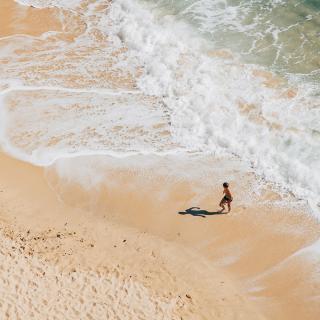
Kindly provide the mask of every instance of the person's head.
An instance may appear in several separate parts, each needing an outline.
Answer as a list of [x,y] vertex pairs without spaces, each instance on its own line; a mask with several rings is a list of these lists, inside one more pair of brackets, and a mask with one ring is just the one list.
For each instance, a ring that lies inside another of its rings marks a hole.
[[226,182],[224,182],[223,185],[224,188],[228,188],[229,186],[230,185]]

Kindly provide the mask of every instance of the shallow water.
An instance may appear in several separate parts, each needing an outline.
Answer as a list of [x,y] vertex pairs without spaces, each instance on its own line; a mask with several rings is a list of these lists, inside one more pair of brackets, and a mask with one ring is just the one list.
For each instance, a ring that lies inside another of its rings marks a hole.
[[255,63],[260,64],[284,75],[300,73],[304,75],[307,79],[319,81],[320,53],[319,29],[320,21],[320,4],[315,1],[306,1],[292,0],[288,1],[278,0],[269,0],[265,1],[257,0],[252,1],[230,0],[223,1],[219,0],[192,0],[186,1],[150,0],[145,2],[154,4],[165,13],[187,21],[203,36],[209,40],[214,48],[227,48],[238,54],[242,60],[248,63]]

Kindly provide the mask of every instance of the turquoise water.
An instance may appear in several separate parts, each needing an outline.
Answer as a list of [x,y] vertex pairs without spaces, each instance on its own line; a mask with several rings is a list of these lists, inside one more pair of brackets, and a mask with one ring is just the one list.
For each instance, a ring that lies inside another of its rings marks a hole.
[[209,40],[215,49],[229,49],[246,63],[258,64],[286,76],[297,75],[316,84],[320,81],[320,1],[316,0],[301,1],[297,0],[282,1],[278,0],[253,0],[249,1],[233,0],[175,0],[146,0],[150,4],[161,9],[164,14],[170,14],[193,25],[197,31]]

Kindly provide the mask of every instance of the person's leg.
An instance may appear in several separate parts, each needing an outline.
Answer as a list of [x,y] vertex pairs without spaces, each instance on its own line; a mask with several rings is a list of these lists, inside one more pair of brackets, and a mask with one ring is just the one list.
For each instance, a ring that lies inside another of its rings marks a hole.
[[225,210],[224,204],[225,202],[223,198],[220,202],[219,206],[222,208],[221,212]]
[[228,212],[232,211],[231,210],[231,202],[229,200],[227,204],[228,206]]

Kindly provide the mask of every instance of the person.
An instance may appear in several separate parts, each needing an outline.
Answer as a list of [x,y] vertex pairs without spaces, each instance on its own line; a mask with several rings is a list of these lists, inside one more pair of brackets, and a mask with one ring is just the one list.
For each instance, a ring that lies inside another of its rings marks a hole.
[[233,198],[229,189],[229,184],[226,182],[224,182],[223,185],[224,190],[223,191],[224,196],[220,202],[219,206],[222,208],[221,212],[223,212],[225,210],[225,206],[223,205],[227,204],[228,206],[228,212],[232,211],[231,210],[231,203],[233,199]]

